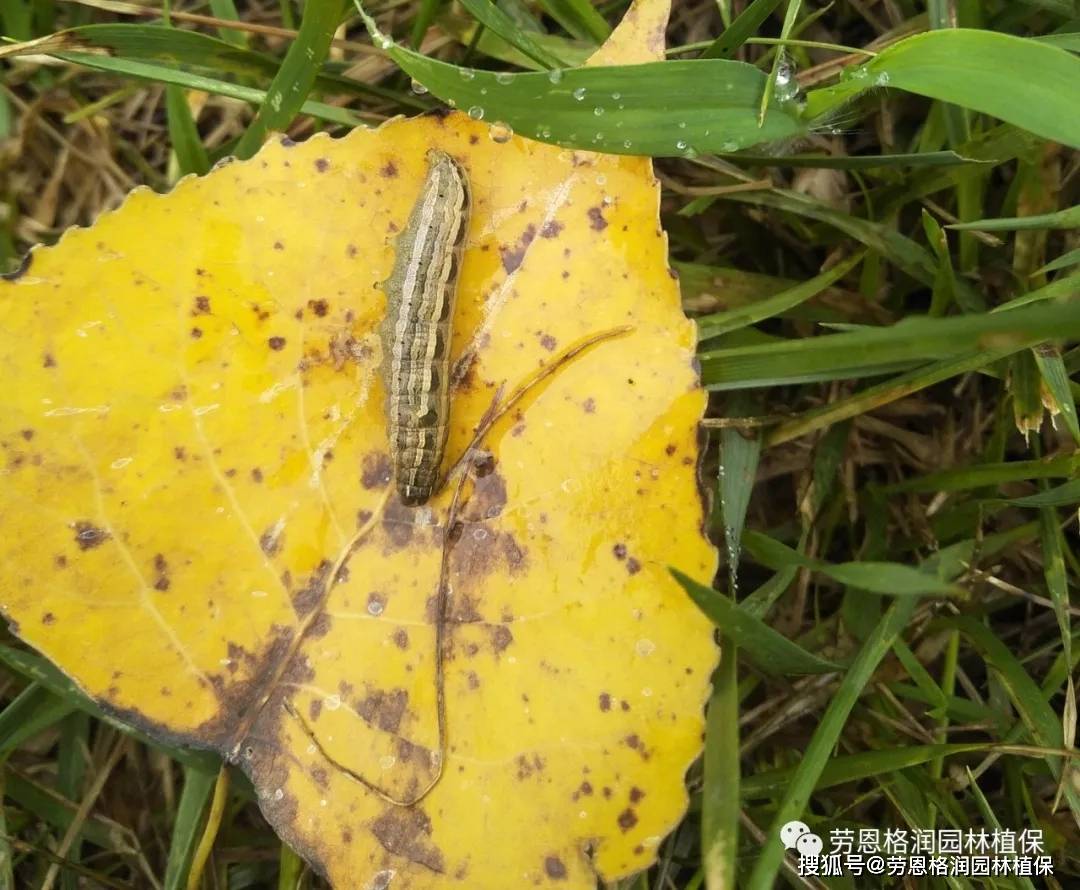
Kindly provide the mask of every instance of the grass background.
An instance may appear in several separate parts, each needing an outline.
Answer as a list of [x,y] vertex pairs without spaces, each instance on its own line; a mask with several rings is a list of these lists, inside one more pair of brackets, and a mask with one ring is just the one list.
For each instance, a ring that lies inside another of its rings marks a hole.
[[[703,381],[712,391],[706,471],[718,494],[710,529],[726,557],[714,590],[683,582],[726,640],[714,687],[704,759],[689,775],[693,803],[684,822],[662,845],[659,865],[619,888],[823,887],[819,879],[798,877],[776,840],[780,824],[799,817],[815,829],[1040,828],[1057,878],[829,880],[828,886],[1080,886],[1080,771],[1075,744],[1077,538],[1080,338],[1080,155],[1080,14],[1072,0],[752,0],[694,0],[674,4],[667,61],[642,69],[576,70],[629,4],[580,0],[394,0],[366,5],[372,30],[341,0],[151,3],[0,0],[0,23],[11,45],[0,51],[0,266],[12,270],[28,247],[92,220],[140,182],[160,190],[228,155],[250,156],[270,129],[303,139],[451,103],[504,129],[577,148],[655,155],[664,190],[664,220],[687,311],[698,318]],[[217,758],[154,744],[104,716],[50,665],[6,635],[0,642],[0,783],[0,888],[194,887],[191,863],[213,795]],[[249,789],[234,780],[200,884],[214,889],[323,887],[263,823]]]

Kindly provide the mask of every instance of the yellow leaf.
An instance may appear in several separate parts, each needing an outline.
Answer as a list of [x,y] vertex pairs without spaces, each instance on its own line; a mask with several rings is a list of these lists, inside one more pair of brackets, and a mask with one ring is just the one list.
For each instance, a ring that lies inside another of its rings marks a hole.
[[[524,882],[583,888],[645,868],[687,804],[682,774],[701,749],[702,709],[716,655],[709,624],[668,574],[669,564],[708,584],[716,568],[697,485],[698,424],[706,403],[694,369],[694,327],[683,316],[658,220],[658,193],[648,160],[566,152],[525,140],[493,141],[486,126],[454,114],[390,122],[377,131],[268,144],[254,159],[182,181],[167,197],[137,190],[122,208],[34,253],[27,269],[0,287],[5,386],[0,404],[0,588],[4,613],[22,638],[53,660],[104,706],[159,737],[222,751],[249,772],[269,822],[338,887],[497,888]],[[474,455],[424,507],[404,507],[390,479],[379,329],[397,232],[410,214],[432,146],[454,155],[469,174],[474,204],[459,287],[452,355],[467,372],[453,391],[445,474],[461,459],[493,406],[521,397],[487,429]]]

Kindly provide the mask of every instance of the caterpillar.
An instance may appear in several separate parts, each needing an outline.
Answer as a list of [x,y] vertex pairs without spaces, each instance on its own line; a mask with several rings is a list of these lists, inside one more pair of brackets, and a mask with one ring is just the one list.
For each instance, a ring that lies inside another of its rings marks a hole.
[[428,168],[419,196],[397,241],[393,270],[382,286],[387,298],[387,313],[381,330],[387,398],[387,414],[391,462],[397,490],[403,503],[410,506],[424,504],[436,490],[449,426],[449,348],[458,279],[471,206],[467,175],[458,162],[447,153],[433,149],[427,154]]

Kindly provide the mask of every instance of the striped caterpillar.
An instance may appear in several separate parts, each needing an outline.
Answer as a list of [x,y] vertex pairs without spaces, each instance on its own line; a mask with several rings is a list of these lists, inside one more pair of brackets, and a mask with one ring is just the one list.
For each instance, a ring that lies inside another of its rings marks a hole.
[[382,285],[387,298],[387,313],[382,329],[390,453],[397,489],[403,504],[422,505],[436,490],[449,427],[449,348],[458,277],[470,212],[470,198],[467,178],[459,163],[446,153],[435,149],[428,152],[428,171],[405,228],[398,237],[393,271]]

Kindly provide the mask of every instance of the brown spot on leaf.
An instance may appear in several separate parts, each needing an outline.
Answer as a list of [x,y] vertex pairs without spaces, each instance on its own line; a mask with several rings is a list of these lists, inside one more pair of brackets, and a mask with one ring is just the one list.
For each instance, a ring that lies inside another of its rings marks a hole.
[[611,708],[612,700],[610,694],[606,692],[600,694],[599,699],[599,706],[601,711],[609,711]]
[[267,341],[270,348],[275,351],[280,351],[286,346],[286,339],[281,336],[272,336]]
[[638,820],[634,810],[628,807],[620,813],[617,819],[617,823],[623,832],[627,832],[637,824]]
[[21,437],[26,441],[31,441],[34,437],[35,433],[33,429],[24,429],[20,431]]
[[496,625],[490,629],[491,643],[496,654],[500,653],[510,646],[513,641],[513,635],[509,628],[504,625]]
[[525,252],[523,248],[517,246],[513,247],[500,247],[500,254],[503,267],[507,274],[515,272],[521,265],[523,261]]
[[380,170],[380,175],[386,178],[395,178],[398,174],[398,170],[394,162],[390,159]]
[[168,590],[170,586],[170,580],[168,576],[168,565],[163,554],[157,553],[154,559],[154,568],[156,575],[154,586],[155,589],[163,592]]
[[595,412],[596,406],[595,399],[592,397],[587,397],[582,404],[583,410],[587,413],[591,414]]
[[42,615],[41,622],[46,625],[52,625],[56,620],[54,613],[50,612],[46,612]]
[[607,227],[608,223],[604,217],[601,207],[592,207],[587,211],[591,228],[596,231],[601,231]]
[[430,819],[422,810],[416,807],[403,808],[390,807],[369,826],[372,834],[384,848],[393,855],[400,856],[437,873],[442,873],[445,869],[443,853],[429,841],[432,831]]
[[200,339],[203,334],[202,330],[198,327],[192,327],[190,331],[190,337],[193,339]]
[[55,358],[51,354],[47,353],[43,355],[43,368],[53,368],[57,366]]
[[553,880],[565,880],[567,877],[567,870],[565,865],[559,857],[552,855],[548,855],[544,861],[544,869],[547,876]]
[[260,468],[256,467],[250,471],[251,479],[255,482],[260,484],[263,480],[263,474]]
[[323,299],[317,299],[315,300],[309,300],[307,305],[314,313],[317,317],[325,317],[329,307],[327,301]]
[[280,551],[283,537],[283,529],[277,523],[266,530],[261,534],[259,539],[260,547],[266,556],[274,556]]
[[398,628],[392,636],[393,643],[400,649],[404,650],[408,648],[409,644],[409,637],[407,631],[402,628]]
[[540,231],[540,236],[547,239],[555,238],[560,234],[564,227],[562,223],[556,220],[548,220],[542,227]]
[[191,314],[196,315],[209,314],[211,310],[210,301],[209,297],[205,295],[199,295],[195,297],[194,304]]
[[641,570],[641,565],[639,561],[633,557],[629,557],[627,560],[626,565],[628,573],[632,575],[637,573]]
[[74,523],[75,535],[75,541],[81,550],[85,551],[97,547],[110,537],[109,531],[95,526],[91,523],[87,521],[79,521]]
[[645,796],[645,792],[641,789],[635,786],[630,789],[629,798],[632,803],[638,803]]
[[175,459],[182,461],[186,459],[186,449],[182,446],[175,446],[173,451]]
[[380,615],[385,609],[387,600],[386,596],[376,591],[369,592],[367,600],[367,611],[372,615]]
[[332,567],[330,561],[324,559],[309,578],[307,584],[292,595],[292,606],[299,617],[304,617],[316,608],[321,602],[326,586],[326,577]]
[[383,452],[372,452],[365,455],[362,461],[361,474],[361,483],[365,489],[373,489],[385,487],[392,479],[392,468],[389,455]]
[[309,702],[308,713],[310,721],[313,722],[317,721],[321,713],[322,707],[322,700],[318,698],[314,698]]
[[616,543],[613,548],[613,553],[616,559],[621,560],[625,560],[627,553],[627,549],[624,543]]
[[554,351],[557,345],[557,341],[556,338],[549,334],[545,333],[540,338],[540,343],[543,348],[549,351]]
[[361,701],[356,704],[356,711],[368,723],[386,732],[397,734],[408,703],[408,693],[403,689],[395,689],[388,692],[381,690],[373,690]]
[[321,157],[314,160],[314,165],[317,171],[321,173],[326,171],[329,167],[329,161],[325,158]]

